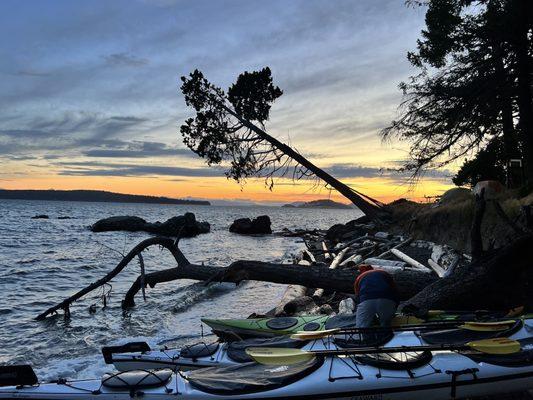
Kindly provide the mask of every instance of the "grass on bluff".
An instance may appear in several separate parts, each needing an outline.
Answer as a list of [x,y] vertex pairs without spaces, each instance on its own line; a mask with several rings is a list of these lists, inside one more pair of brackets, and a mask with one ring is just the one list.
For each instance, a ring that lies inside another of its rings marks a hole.
[[[452,189],[458,191],[452,196],[444,197],[438,205],[417,203],[403,199],[397,200],[389,205],[395,222],[391,229],[398,232],[410,232],[414,239],[421,239],[433,241],[437,243],[445,243],[465,253],[470,253],[470,233],[474,212],[474,196],[466,189]],[[503,221],[491,204],[487,204],[482,224],[482,234],[485,249],[490,248],[498,248],[508,243],[516,235],[512,228]],[[533,193],[519,199],[517,192],[513,191],[508,191],[497,199],[508,217],[513,221],[523,222],[522,206],[533,204]]]

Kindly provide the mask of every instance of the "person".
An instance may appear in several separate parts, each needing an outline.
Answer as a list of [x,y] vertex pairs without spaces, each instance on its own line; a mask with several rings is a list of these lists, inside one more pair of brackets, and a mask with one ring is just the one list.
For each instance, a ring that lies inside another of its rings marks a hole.
[[375,269],[369,265],[363,264],[359,266],[359,274],[354,284],[354,288],[358,304],[356,312],[356,325],[359,329],[373,326],[375,316],[377,315],[381,326],[390,326],[392,320],[395,314],[399,301],[399,294],[393,278],[390,274],[385,271]]

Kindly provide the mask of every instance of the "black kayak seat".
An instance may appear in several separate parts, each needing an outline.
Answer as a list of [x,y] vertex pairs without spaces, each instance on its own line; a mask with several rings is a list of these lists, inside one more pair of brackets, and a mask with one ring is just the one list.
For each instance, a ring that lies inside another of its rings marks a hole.
[[11,386],[29,386],[38,384],[38,380],[35,373],[30,365],[7,365],[5,366],[0,366],[0,387]]
[[183,347],[180,351],[180,357],[192,359],[196,359],[198,358],[212,356],[217,350],[220,344],[216,342],[207,344],[202,342],[191,345],[188,345]]
[[146,352],[151,351],[150,346],[145,342],[131,342],[123,345],[111,346],[106,346],[102,347],[102,351],[103,357],[107,365],[113,363],[113,354],[120,353],[142,352]]
[[308,361],[292,365],[265,365],[254,363],[250,363],[240,364],[222,367],[213,367],[205,368],[193,371],[188,374],[187,378],[192,387],[204,392],[219,395],[232,395],[256,393],[276,389],[293,383],[309,375],[319,368],[324,362],[322,357],[317,357]]
[[135,389],[164,386],[169,381],[173,373],[172,369],[161,369],[157,370],[136,370],[114,373],[107,373],[102,376],[102,385],[109,388],[120,389],[128,389],[130,390]]
[[289,348],[299,348],[306,344],[306,341],[292,339],[287,336],[280,336],[282,337],[266,338],[253,338],[235,342],[228,343],[226,351],[229,358],[234,361],[240,363],[246,363],[254,361],[246,352],[246,349],[250,347],[266,347]]
[[270,319],[266,322],[266,326],[270,329],[275,330],[283,330],[288,329],[294,326],[298,323],[298,319],[293,317],[277,317],[279,318],[274,318]]
[[477,363],[484,363],[506,367],[523,367],[533,365],[533,338],[527,338],[518,340],[521,346],[521,351],[515,353],[502,355],[488,354],[477,352],[468,352],[462,353]]
[[418,335],[426,342],[430,344],[443,344],[460,345],[472,341],[495,338],[502,337],[507,337],[515,333],[520,330],[523,324],[522,320],[517,320],[509,329],[498,331],[477,331],[459,328],[440,330],[425,332],[418,332]]

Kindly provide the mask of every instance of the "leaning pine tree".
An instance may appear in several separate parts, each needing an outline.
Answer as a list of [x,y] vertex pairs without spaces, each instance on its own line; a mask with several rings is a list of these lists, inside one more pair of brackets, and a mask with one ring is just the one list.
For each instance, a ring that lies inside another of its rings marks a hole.
[[251,177],[264,178],[268,188],[273,189],[275,178],[289,176],[296,180],[313,176],[322,180],[328,186],[335,189],[349,200],[368,216],[375,216],[382,204],[341,182],[322,169],[315,165],[294,149],[265,132],[265,123],[268,119],[272,103],[283,94],[282,90],[273,84],[270,68],[267,67],[259,71],[242,73],[226,93],[220,88],[209,82],[200,71],[196,70],[187,77],[181,77],[183,83],[181,87],[187,105],[193,107],[196,113],[195,117],[187,119],[180,129],[185,143],[191,150],[205,159],[208,165],[227,165],[226,176],[241,183]]

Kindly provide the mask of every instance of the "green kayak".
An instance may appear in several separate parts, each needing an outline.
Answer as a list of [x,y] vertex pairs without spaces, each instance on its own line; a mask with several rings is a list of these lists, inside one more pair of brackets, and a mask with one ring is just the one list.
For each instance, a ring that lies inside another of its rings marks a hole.
[[[236,319],[211,319],[203,318],[202,322],[209,326],[217,336],[227,339],[258,337],[269,337],[293,334],[300,331],[317,331],[327,329],[355,327],[355,315],[340,315],[336,316],[318,315],[306,315],[308,316],[290,317]],[[496,318],[500,318],[510,315],[505,312],[497,312],[475,311],[468,312],[456,311],[452,312],[432,310],[422,319],[414,316],[398,315],[394,318],[392,325],[397,326],[414,325],[432,321],[489,321]]]

